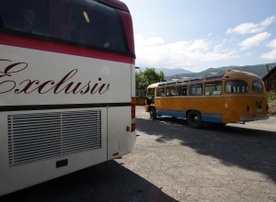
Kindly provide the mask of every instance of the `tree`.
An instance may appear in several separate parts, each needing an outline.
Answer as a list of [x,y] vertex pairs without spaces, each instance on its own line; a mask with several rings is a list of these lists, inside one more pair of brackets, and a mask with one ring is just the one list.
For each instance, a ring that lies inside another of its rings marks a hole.
[[141,91],[145,91],[146,88],[144,76],[142,71],[138,71],[140,72],[136,72],[136,92],[137,96],[141,96],[141,94],[142,94],[142,97],[144,93],[142,93],[141,92]]
[[146,90],[147,86],[153,83],[155,83],[165,81],[165,77],[163,72],[157,73],[155,70],[155,68],[147,68],[143,71],[136,72],[136,91],[142,90]]

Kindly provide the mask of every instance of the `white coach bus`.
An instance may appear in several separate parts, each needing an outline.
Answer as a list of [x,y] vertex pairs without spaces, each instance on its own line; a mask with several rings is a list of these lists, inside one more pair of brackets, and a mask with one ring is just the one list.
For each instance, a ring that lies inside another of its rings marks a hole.
[[0,0],[0,196],[109,160],[130,153],[134,145],[136,136],[135,131],[135,58],[132,19],[129,10],[125,4],[117,0],[66,0],[62,1],[52,0]]

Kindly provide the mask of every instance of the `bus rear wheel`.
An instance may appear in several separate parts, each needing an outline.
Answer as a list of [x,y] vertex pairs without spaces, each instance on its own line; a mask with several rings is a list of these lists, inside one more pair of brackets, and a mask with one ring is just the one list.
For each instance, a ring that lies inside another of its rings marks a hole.
[[153,107],[152,107],[149,109],[150,119],[156,119],[156,109]]
[[188,125],[194,128],[201,128],[203,127],[203,123],[202,118],[200,112],[196,111],[191,111],[188,113],[187,120]]

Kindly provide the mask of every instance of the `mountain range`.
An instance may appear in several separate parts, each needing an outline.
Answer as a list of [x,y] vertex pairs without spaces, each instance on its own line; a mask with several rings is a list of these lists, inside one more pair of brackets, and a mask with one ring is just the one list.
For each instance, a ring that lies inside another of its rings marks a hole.
[[[165,77],[168,76],[176,75],[181,74],[186,74],[193,73],[193,72],[183,69],[180,68],[178,69],[161,68],[155,68],[155,71],[159,73],[160,72],[162,71],[164,73]],[[147,68],[142,68],[142,67],[137,70],[142,71],[143,71]]]
[[270,63],[268,64],[249,65],[241,66],[230,66],[214,68],[210,68],[205,70],[204,71],[195,73],[184,69],[177,69],[173,70],[173,69],[160,68],[155,68],[156,72],[160,72],[161,70],[164,74],[166,80],[179,79],[183,77],[192,77],[208,75],[208,74],[216,72],[217,73],[223,73],[229,70],[234,70],[245,71],[253,73],[261,77],[262,78],[267,75],[269,71],[276,67],[276,63]]

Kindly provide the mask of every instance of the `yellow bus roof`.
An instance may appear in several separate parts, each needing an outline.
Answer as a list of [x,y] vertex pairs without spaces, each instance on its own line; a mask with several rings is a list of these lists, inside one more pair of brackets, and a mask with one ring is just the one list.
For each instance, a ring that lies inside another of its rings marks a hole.
[[227,72],[223,73],[212,74],[204,76],[190,77],[185,78],[171,81],[155,83],[149,85],[147,88],[155,88],[158,86],[168,85],[173,84],[185,82],[194,81],[200,81],[216,79],[220,79],[235,78],[253,78],[259,80],[261,80],[261,78],[257,75],[253,73],[244,71],[234,70],[228,70]]

